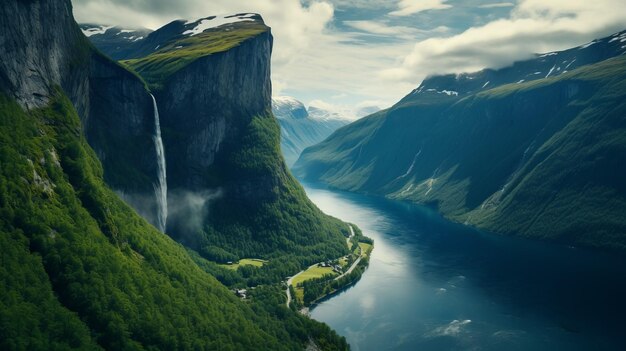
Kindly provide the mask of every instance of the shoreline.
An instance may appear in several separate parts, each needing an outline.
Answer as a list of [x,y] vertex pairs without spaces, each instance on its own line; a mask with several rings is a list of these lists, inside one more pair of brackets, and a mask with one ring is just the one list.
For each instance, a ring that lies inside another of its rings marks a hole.
[[[352,225],[348,225],[352,234],[346,239],[349,246],[352,239],[356,237],[357,241],[352,243],[351,250],[356,244],[358,248],[354,249],[351,254],[335,259],[337,260],[349,258],[351,256],[356,256],[354,260],[348,268],[342,273],[333,277],[328,277],[324,275],[318,278],[311,278],[298,283],[299,287],[293,286],[293,280],[303,273],[324,263],[320,262],[312,265],[289,278],[286,283],[286,291],[287,299],[286,304],[288,308],[294,307],[299,313],[309,316],[311,310],[315,308],[317,305],[354,286],[360,279],[369,266],[369,259],[374,247],[374,243],[370,238],[364,237],[359,229],[359,235],[356,235]],[[303,293],[306,289],[305,282],[309,281],[317,279],[322,286],[321,290],[327,290],[329,287],[331,290],[317,297],[308,303],[299,299],[295,293],[296,289],[302,289]],[[341,285],[333,287],[336,283]]]

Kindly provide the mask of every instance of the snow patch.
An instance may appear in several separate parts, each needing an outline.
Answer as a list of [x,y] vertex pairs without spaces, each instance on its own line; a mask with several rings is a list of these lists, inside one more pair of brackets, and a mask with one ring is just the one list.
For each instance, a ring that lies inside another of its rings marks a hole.
[[548,73],[545,78],[548,78],[556,68],[556,65],[552,67]]
[[621,33],[623,34],[616,34],[615,37],[610,40],[609,43],[611,43],[615,41],[616,41],[620,40],[618,41],[622,42],[626,41],[626,33]]
[[483,88],[485,88],[490,82],[491,81],[487,81],[482,87]]
[[592,41],[586,44],[579,46],[579,49],[585,49],[597,43],[597,41],[593,40],[595,41]]
[[526,80],[523,79],[521,80],[520,80],[515,84],[520,84],[524,82]]
[[547,53],[539,56],[540,58],[556,55],[558,55],[558,52],[549,52],[551,53]]
[[439,93],[441,93],[445,94],[449,96],[458,96],[458,92],[454,91],[444,90]]
[[567,70],[574,62],[576,62],[576,59],[572,60],[564,69],[564,71],[568,71]]
[[[184,31],[182,34],[192,36],[202,33],[206,30],[212,28],[216,28],[224,25],[241,22],[248,21],[255,21],[252,17],[256,14],[241,14],[243,15],[227,16],[215,16],[208,18],[203,19],[196,23],[195,21],[196,25],[193,29]],[[189,21],[184,24],[188,25],[194,23]]]

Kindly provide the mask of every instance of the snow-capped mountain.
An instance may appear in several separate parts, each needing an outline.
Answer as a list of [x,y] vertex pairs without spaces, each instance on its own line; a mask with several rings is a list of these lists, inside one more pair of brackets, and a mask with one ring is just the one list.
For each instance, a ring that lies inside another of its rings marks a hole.
[[518,84],[550,77],[558,76],[567,72],[583,66],[599,62],[626,53],[626,31],[622,31],[605,38],[597,39],[583,45],[563,51],[537,54],[535,58],[515,63],[511,66],[500,69],[485,69],[481,71],[470,73],[439,75],[426,78],[421,85],[404,98],[402,102],[427,99],[464,96],[491,89],[498,86],[514,83]]
[[135,47],[153,31],[145,28],[138,28],[132,29],[106,25],[90,24],[79,24],[82,31],[97,48],[103,52],[114,58],[123,57]]
[[260,15],[251,13],[242,13],[233,15],[219,16],[211,16],[194,20],[175,20],[154,31],[147,29],[126,29],[111,25],[79,24],[82,31],[98,49],[116,60],[130,59],[145,56],[158,51],[176,42],[200,35],[206,32],[220,30],[229,31],[228,26],[236,26],[242,23],[264,23]]
[[306,148],[322,141],[339,128],[349,123],[348,119],[342,117],[336,113],[316,107],[311,106],[307,109],[303,103],[292,97],[282,96],[272,98],[272,109],[274,114],[277,118],[281,127],[281,146],[282,152],[288,166],[293,165],[298,158],[301,152]]

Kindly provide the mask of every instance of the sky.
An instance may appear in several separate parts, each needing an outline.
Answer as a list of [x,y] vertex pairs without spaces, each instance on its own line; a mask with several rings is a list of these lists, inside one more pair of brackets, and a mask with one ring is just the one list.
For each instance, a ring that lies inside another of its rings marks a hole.
[[426,76],[436,74],[469,72],[487,68],[499,68],[530,57],[534,54],[566,49],[626,29],[626,7],[621,0],[519,0],[515,1],[483,0],[179,0],[73,0],[74,14],[78,22],[117,25],[129,28],[144,27],[155,29],[176,19],[195,19],[209,16],[249,12],[260,13],[274,36],[274,48],[272,60],[273,95],[293,96],[305,103],[338,112],[349,118],[358,118],[367,107],[387,108],[419,85]]

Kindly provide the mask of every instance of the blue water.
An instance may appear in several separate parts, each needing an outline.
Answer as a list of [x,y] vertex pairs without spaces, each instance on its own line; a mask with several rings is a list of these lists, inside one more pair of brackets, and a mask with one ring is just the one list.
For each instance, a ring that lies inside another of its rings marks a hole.
[[626,350],[626,260],[611,254],[541,242],[489,234],[447,221],[429,208],[377,198],[331,190],[305,183],[308,196],[326,213],[358,225],[366,235],[376,240],[369,269],[355,286],[317,306],[311,313],[312,318],[326,323],[346,338],[354,350]]

